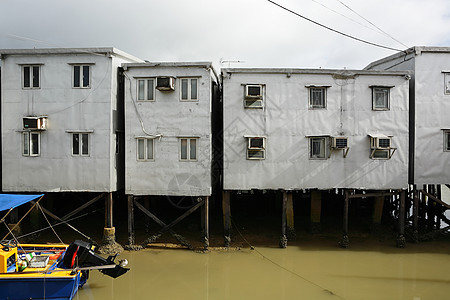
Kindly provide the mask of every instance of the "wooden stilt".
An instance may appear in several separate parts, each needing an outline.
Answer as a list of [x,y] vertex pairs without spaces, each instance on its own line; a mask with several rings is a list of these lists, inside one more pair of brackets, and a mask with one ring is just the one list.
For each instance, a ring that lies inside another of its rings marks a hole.
[[414,186],[413,195],[413,239],[416,244],[419,240],[418,222],[419,220],[419,196],[417,191],[415,187]]
[[132,195],[128,195],[127,199],[128,201],[128,244],[129,246],[133,246],[135,243],[135,237],[134,218],[134,196]]
[[286,248],[287,246],[287,237],[286,233],[287,223],[286,217],[287,201],[287,192],[283,190],[282,205],[281,232],[281,236],[279,244],[281,248]]
[[406,246],[406,242],[404,234],[405,224],[405,197],[406,191],[400,191],[400,196],[399,213],[398,228],[397,247],[399,248],[403,248]]
[[321,217],[321,209],[322,195],[322,191],[318,190],[312,190],[311,193],[311,221],[310,225],[311,233],[316,233],[320,232],[321,226],[320,227]]
[[206,196],[204,201],[203,210],[203,239],[204,249],[208,249],[209,245],[209,196]]
[[113,226],[113,199],[111,191],[107,196],[106,199],[105,207],[107,208],[105,210],[106,214],[105,223],[105,227],[110,228],[114,227]]
[[223,191],[222,204],[223,215],[224,235],[224,243],[225,247],[229,247],[231,242],[231,219],[230,198],[230,192],[228,191]]
[[287,196],[286,210],[287,218],[287,234],[288,240],[295,240],[296,238],[296,234],[294,224],[294,216],[293,197],[293,193],[288,191]]
[[349,193],[346,189],[345,194],[344,204],[343,223],[343,234],[342,239],[339,243],[340,246],[344,248],[348,248],[349,246],[348,227],[348,218],[349,198]]
[[379,196],[374,198],[374,202],[372,220],[372,232],[377,233],[380,231],[382,215],[385,197],[383,196]]

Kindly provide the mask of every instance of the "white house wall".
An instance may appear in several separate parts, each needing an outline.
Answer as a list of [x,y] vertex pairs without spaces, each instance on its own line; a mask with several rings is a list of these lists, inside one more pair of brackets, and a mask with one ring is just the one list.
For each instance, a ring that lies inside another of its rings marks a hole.
[[[117,65],[124,61],[131,61],[121,59],[116,62],[114,57],[107,55],[83,53],[77,54],[46,54],[16,55],[7,55],[2,57],[2,129],[3,143],[2,156],[3,170],[2,174],[3,191],[12,192],[40,191],[44,192],[59,191],[77,191],[108,192],[117,190],[117,177],[115,167],[115,134],[112,130],[112,112],[115,108],[117,84]],[[22,157],[22,116],[48,116],[48,129],[41,132],[40,155],[36,157]],[[91,88],[72,88],[72,64],[91,64]],[[22,89],[22,64],[42,64],[40,70],[40,89]],[[89,156],[72,156],[72,135],[70,131],[90,131]]]
[[[125,84],[126,156],[125,155],[126,167],[125,190],[126,194],[141,195],[198,196],[209,196],[212,190],[211,181],[212,138],[211,125],[212,76],[210,68],[202,65],[189,67],[178,64],[162,64],[158,66],[135,67],[124,65],[126,77]],[[158,76],[172,76],[176,78],[174,91],[155,91],[155,101],[137,101],[137,78],[148,77],[156,78]],[[198,78],[198,101],[192,102],[180,102],[180,77],[193,77]],[[137,161],[137,137],[148,137],[148,134],[161,137],[154,139],[154,161]],[[197,161],[180,161],[180,137],[197,137]],[[143,128],[139,121],[139,115],[143,122]]]
[[[223,69],[224,137],[224,190],[274,189],[296,189],[317,188],[321,189],[340,188],[388,189],[407,187],[408,130],[408,80],[402,75],[380,75],[376,73],[340,79],[323,71],[314,71],[310,74],[306,71],[272,71],[268,70],[247,72],[243,69],[236,70]],[[347,136],[350,149],[345,159],[341,151],[333,151],[330,158],[325,160],[309,160],[309,140],[307,136],[314,135]],[[369,158],[370,150],[368,134],[379,133],[393,136],[391,145],[398,149],[390,160],[375,160]],[[264,84],[265,109],[244,109],[243,104],[244,84]],[[390,111],[372,111],[371,85],[395,86],[390,91],[391,102]],[[266,158],[262,160],[246,160],[246,140],[245,136],[266,136]],[[327,109],[308,109],[308,85],[331,86],[327,90]],[[349,75],[353,71],[346,71]]]

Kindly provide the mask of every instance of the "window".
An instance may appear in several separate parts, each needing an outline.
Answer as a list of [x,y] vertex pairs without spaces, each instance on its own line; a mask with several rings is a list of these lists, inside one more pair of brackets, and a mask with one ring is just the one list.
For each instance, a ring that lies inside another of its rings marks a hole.
[[309,108],[312,109],[317,109],[326,108],[326,87],[309,87]]
[[323,136],[321,137],[309,137],[309,158],[312,159],[327,159],[328,157],[328,141],[329,137]]
[[40,88],[40,66],[38,65],[26,65],[22,67],[23,72],[23,88],[30,89],[36,88]]
[[263,108],[263,85],[257,84],[247,84],[245,86],[244,103],[244,107],[247,108]]
[[73,133],[72,136],[72,155],[75,156],[89,156],[89,133]]
[[379,87],[373,86],[372,89],[372,109],[375,110],[389,110],[389,106],[390,106],[389,102],[390,100],[389,99],[390,87]]
[[40,133],[38,132],[23,132],[22,135],[23,141],[22,152],[23,156],[39,156],[40,154]]
[[73,87],[76,88],[90,88],[90,66],[88,65],[73,65]]
[[137,138],[137,160],[140,161],[153,161],[154,159],[154,139],[152,138]]
[[197,159],[197,138],[180,138],[180,160],[183,161],[196,161]]
[[248,140],[247,149],[247,159],[250,160],[261,160],[265,159],[266,139],[266,137],[253,137],[245,136]]
[[198,79],[196,78],[182,78],[181,81],[181,101],[197,101],[198,99]]
[[444,94],[449,95],[450,95],[450,72],[446,72],[448,73],[444,73],[444,85],[445,87]]
[[155,92],[155,79],[151,78],[153,79],[141,79],[137,80],[138,88],[138,98],[136,98],[140,101],[153,101],[156,99],[154,98]]
[[450,152],[450,130],[445,130],[444,133],[444,151],[446,151]]

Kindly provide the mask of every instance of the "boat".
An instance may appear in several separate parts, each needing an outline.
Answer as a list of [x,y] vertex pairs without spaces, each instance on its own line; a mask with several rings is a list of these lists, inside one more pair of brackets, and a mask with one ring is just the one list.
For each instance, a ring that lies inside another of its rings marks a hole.
[[[104,258],[96,254],[93,243],[80,240],[76,240],[69,245],[65,244],[20,244],[16,239],[0,241],[0,300],[45,299],[61,300],[72,299],[88,279],[90,270],[97,270],[106,275],[116,278],[126,273],[130,269],[126,268],[127,260],[121,260],[117,264],[115,260],[118,254]],[[10,195],[0,194],[0,211],[8,211],[0,221],[0,223],[5,223],[5,219],[11,210],[20,205],[42,197],[44,195]]]

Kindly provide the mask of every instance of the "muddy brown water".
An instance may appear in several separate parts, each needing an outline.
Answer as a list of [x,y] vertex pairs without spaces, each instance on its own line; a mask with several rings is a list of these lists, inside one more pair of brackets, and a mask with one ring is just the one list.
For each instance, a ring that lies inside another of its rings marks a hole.
[[439,299],[450,299],[450,238],[416,244],[408,244],[406,249],[396,249],[391,241],[382,242],[369,238],[353,239],[350,249],[340,249],[333,239],[315,237],[308,240],[299,241],[285,249],[265,247],[245,248],[229,251],[214,250],[207,253],[198,253],[187,250],[147,249],[135,252],[124,251],[119,257],[128,259],[131,270],[120,278],[112,279],[96,271],[91,272],[88,283],[80,289],[75,299],[205,299],[323,299],[327,300],[340,299],[408,299],[412,300]]

